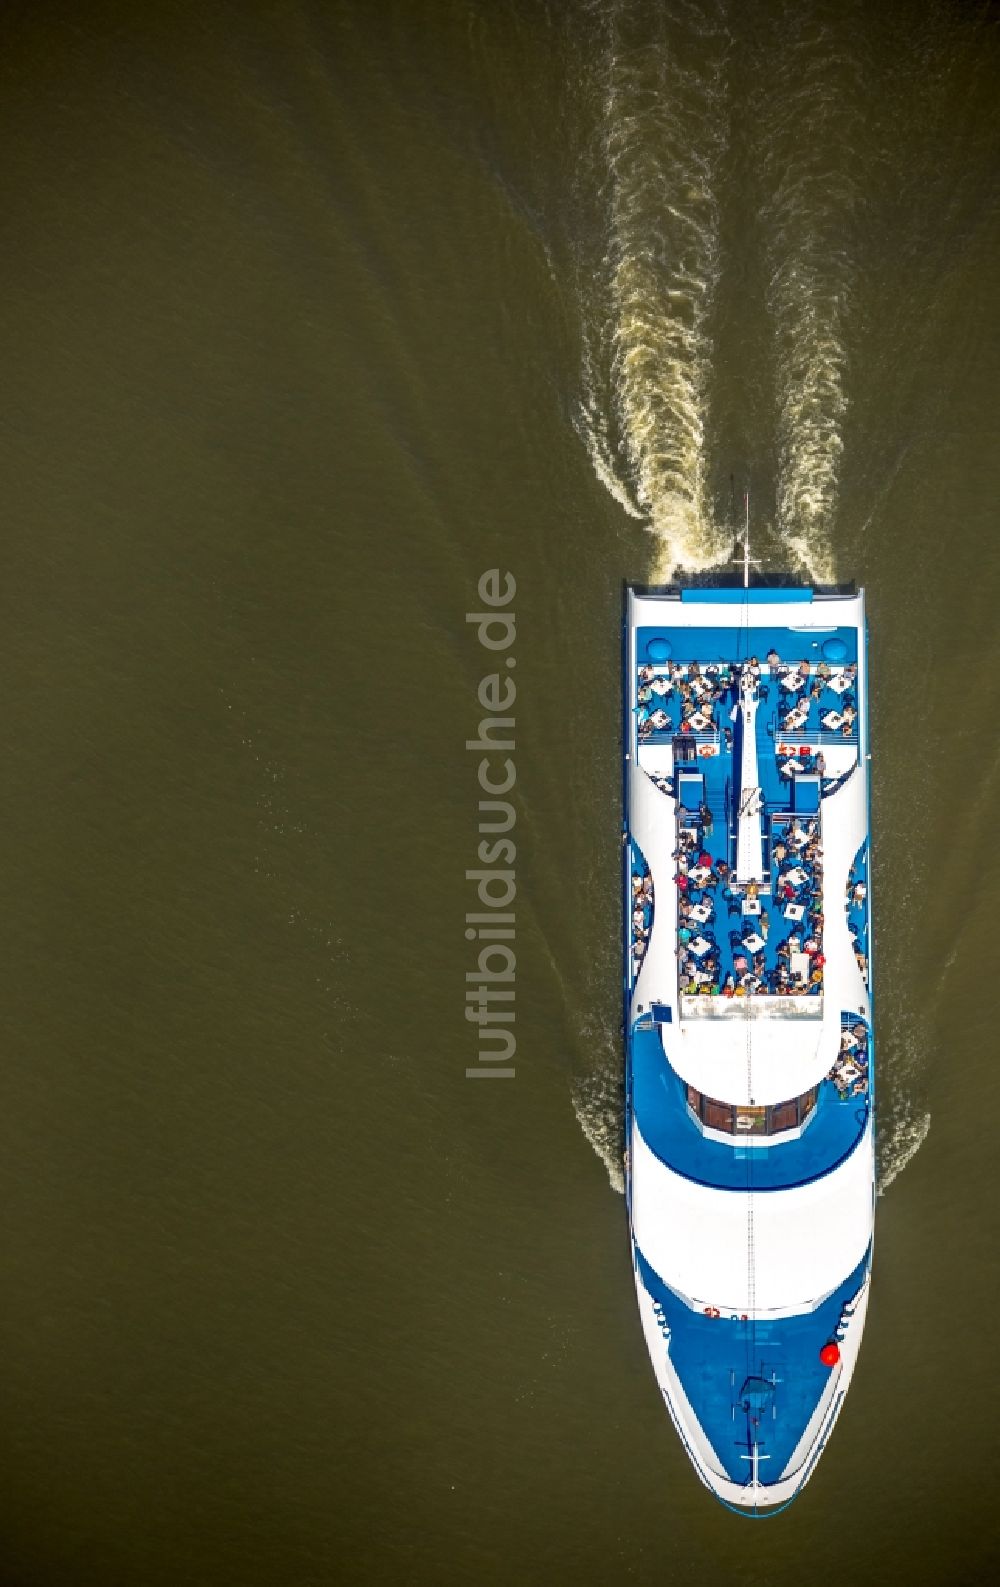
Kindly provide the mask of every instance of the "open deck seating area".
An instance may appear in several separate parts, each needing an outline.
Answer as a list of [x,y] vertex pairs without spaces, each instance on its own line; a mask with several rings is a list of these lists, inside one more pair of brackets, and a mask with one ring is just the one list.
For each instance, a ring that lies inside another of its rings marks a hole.
[[[823,773],[820,745],[843,740],[856,743],[858,734],[856,663],[835,666],[826,661],[782,663],[774,651],[765,665],[752,656],[745,665],[756,678],[764,710],[777,750],[782,740],[794,739],[794,747],[785,747],[782,757],[786,777],[804,770]],[[737,696],[739,668],[727,662],[670,662],[657,665],[645,663],[637,668],[637,725],[640,742],[662,742],[678,734],[713,734],[726,727]],[[812,763],[803,767],[791,758],[797,757],[803,738],[813,742]]]
[[785,666],[776,661],[766,671],[766,677],[762,677],[761,691],[768,704],[775,708],[776,735],[815,738],[821,742],[839,738],[856,742],[858,725],[856,688],[857,666],[853,663],[836,667],[823,660],[817,663],[802,661]]
[[833,1082],[842,1098],[867,1096],[869,1089],[870,1037],[868,1025],[857,1013],[844,1013],[841,1018],[841,1033],[840,1050],[837,1060],[826,1077]]
[[679,732],[701,734],[717,731],[722,706],[731,707],[736,681],[736,670],[727,663],[677,664],[671,662],[660,666],[645,664],[638,668],[638,732],[640,740],[653,742],[668,738]]
[[849,927],[856,959],[867,988],[869,976],[868,914],[867,907],[868,877],[868,852],[866,843],[858,851],[848,877],[845,906],[847,910]]
[[822,861],[819,818],[782,813],[772,818],[768,884],[748,883],[745,888],[734,882],[729,861],[729,831],[719,831],[705,807],[697,814],[682,812],[678,822],[677,872],[679,985],[682,996],[821,996],[823,983]]
[[[650,654],[636,669],[636,714],[639,745],[672,745],[668,759],[661,748],[643,765],[657,787],[677,800],[676,884],[678,891],[677,961],[680,994],[685,998],[741,998],[755,995],[821,999],[824,981],[821,801],[854,767],[834,745],[858,744],[857,663],[847,642],[838,637],[823,642],[829,656],[801,654],[783,658],[764,629],[759,653],[737,663],[711,658],[712,636],[684,636],[685,647],[698,647],[698,657]],[[749,676],[756,688],[756,772],[763,804],[763,877],[759,882],[735,883],[737,810],[741,774],[739,691]],[[858,962],[867,975],[866,859],[861,855],[852,874],[848,903]],[[633,971],[641,964],[650,925],[638,893],[631,942]],[[734,641],[719,631],[720,650]]]
[[646,860],[634,843],[630,843],[631,875],[630,961],[633,985],[638,975],[647,946],[653,920],[653,888],[652,879]]

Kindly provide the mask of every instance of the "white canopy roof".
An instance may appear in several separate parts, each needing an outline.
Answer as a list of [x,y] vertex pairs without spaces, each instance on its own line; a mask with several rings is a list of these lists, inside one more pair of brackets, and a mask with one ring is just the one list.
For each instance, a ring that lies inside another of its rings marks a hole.
[[[634,1234],[640,1251],[664,1282],[698,1307],[713,1306],[724,1312],[791,1315],[811,1309],[849,1275],[865,1255],[872,1233],[874,1201],[874,1163],[871,1124],[855,1150],[837,1169],[817,1181],[788,1190],[747,1193],[704,1187],[677,1175],[656,1158],[634,1125],[631,1140]],[[749,1294],[748,1251],[751,1223],[754,1259],[753,1297]]]

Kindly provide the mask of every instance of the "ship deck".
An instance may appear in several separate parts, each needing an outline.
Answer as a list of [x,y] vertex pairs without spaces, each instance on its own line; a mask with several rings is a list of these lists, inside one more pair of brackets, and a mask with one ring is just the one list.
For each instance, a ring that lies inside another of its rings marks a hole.
[[[823,634],[751,627],[670,629],[669,641],[659,632],[639,629],[634,699],[638,763],[665,795],[664,819],[674,821],[678,925],[679,989],[685,1004],[704,997],[738,998],[750,994],[821,1001],[823,989],[822,801],[856,766],[858,757],[857,632],[845,627]],[[747,887],[736,883],[739,782],[735,723],[739,668],[755,658],[760,670],[755,725],[757,777],[761,800],[763,876]],[[642,854],[632,850],[632,977],[639,972],[655,906]],[[858,854],[852,884],[867,890],[867,852]],[[671,655],[654,661],[658,641]],[[858,941],[858,952],[867,956],[867,938]]]

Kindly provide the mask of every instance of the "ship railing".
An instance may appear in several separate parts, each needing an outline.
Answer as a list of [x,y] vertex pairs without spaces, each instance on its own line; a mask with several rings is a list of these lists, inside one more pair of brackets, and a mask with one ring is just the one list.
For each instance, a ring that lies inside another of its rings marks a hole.
[[786,732],[776,729],[774,735],[775,749],[780,745],[798,748],[799,746],[816,747],[850,744],[858,745],[858,733],[856,727],[846,736],[842,732],[823,729],[790,732]]
[[697,732],[681,733],[674,727],[660,730],[654,730],[647,734],[638,736],[639,747],[649,744],[673,744],[676,753],[678,745],[713,746],[716,753],[722,737],[718,729]]
[[682,994],[680,1000],[681,1019],[771,1020],[776,1018],[817,1021],[823,1018],[823,996],[804,995],[777,996],[766,994],[754,994],[748,997],[731,997]]

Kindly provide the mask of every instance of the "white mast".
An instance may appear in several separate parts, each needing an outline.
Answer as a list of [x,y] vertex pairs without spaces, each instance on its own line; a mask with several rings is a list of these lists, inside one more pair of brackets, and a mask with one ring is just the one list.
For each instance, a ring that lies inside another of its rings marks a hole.
[[745,511],[745,519],[742,544],[742,556],[734,557],[733,561],[742,562],[744,579],[744,588],[749,588],[749,574],[751,566],[758,566],[760,559],[750,558],[750,516],[749,493],[747,490],[744,497]]
[[[756,740],[756,716],[758,701],[756,680],[745,667],[740,678],[740,695],[738,707],[742,720],[741,780],[738,809],[736,881],[744,883],[751,880],[759,882],[764,879],[763,862],[763,838],[761,822],[763,803],[758,774]],[[749,568],[758,561],[750,557],[750,521],[749,492],[746,492],[742,558],[745,589],[749,589]]]
[[740,884],[752,880],[759,882],[764,879],[763,860],[763,840],[761,820],[763,800],[759,783],[756,742],[757,689],[755,679],[745,667],[740,680],[740,694],[738,708],[742,721],[741,783],[739,792],[736,879]]

